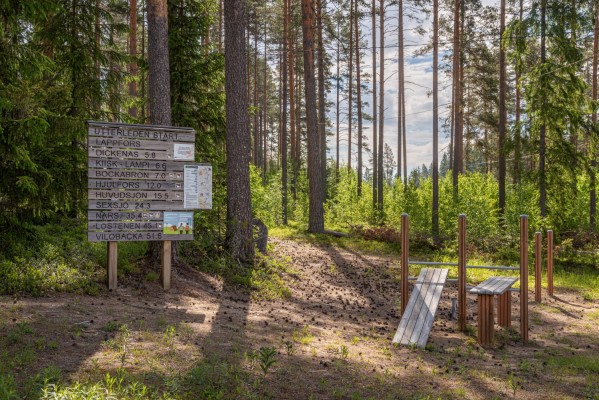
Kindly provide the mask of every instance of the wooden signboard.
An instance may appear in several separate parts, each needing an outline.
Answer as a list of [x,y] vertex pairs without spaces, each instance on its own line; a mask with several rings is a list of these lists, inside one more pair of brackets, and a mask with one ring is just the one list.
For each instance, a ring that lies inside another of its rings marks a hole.
[[[89,241],[113,241],[116,236],[118,241],[141,240],[193,240],[193,217],[188,222],[187,213],[182,217],[189,226],[187,232],[171,235],[158,235],[153,231],[162,231],[165,224],[165,211],[186,211],[211,208],[211,166],[194,163],[195,132],[190,128],[96,122],[88,122],[88,207],[89,211],[88,237]],[[101,225],[91,221],[102,221]]]
[[[88,241],[109,241],[109,266],[108,271],[110,289],[116,286],[116,241],[165,241],[164,249],[170,249],[170,240],[193,240],[193,210],[211,208],[212,196],[212,170],[210,165],[194,163],[195,141],[195,131],[190,128],[98,122],[89,121],[88,129]],[[170,267],[164,281],[170,282]]]

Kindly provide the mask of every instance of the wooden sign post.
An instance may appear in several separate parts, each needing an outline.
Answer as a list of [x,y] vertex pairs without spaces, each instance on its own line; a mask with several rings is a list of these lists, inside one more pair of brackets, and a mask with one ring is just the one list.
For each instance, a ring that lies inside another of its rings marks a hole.
[[193,240],[193,209],[212,209],[212,167],[207,164],[194,163],[195,149],[195,131],[190,128],[162,126],[125,124],[89,121],[88,128],[88,241],[108,241],[107,262],[108,288],[112,290],[117,288],[117,245],[119,241],[163,241],[162,252],[162,281],[164,289],[169,289],[171,281],[171,240]]

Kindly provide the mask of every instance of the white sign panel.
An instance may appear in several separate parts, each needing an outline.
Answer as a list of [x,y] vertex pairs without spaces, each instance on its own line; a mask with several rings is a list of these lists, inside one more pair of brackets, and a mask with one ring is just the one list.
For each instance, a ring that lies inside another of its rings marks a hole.
[[197,208],[201,209],[212,209],[212,167],[205,165],[185,165],[184,170],[184,209],[191,209]]
[[174,160],[179,160],[194,161],[194,155],[195,145],[192,143],[174,143]]

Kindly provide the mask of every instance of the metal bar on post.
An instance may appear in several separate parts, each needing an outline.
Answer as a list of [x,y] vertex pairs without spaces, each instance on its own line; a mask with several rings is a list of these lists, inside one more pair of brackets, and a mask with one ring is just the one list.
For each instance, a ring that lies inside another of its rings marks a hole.
[[118,250],[118,242],[114,241],[108,241],[107,244],[107,284],[110,291],[117,289],[117,272]]
[[520,318],[521,338],[523,343],[528,342],[528,215],[521,215],[520,218]]
[[458,310],[458,323],[460,331],[466,331],[466,214],[460,214],[458,221]]
[[407,306],[409,296],[408,295],[409,258],[409,215],[405,213],[401,215],[401,286],[401,311],[402,317],[405,310]]
[[548,230],[547,233],[547,281],[548,295],[553,297],[553,288],[554,290],[553,281],[553,241],[554,239],[553,234],[553,230]]
[[172,242],[170,240],[166,240],[162,242],[161,265],[162,263],[162,285],[164,290],[169,290],[171,286],[171,261],[172,245],[171,247]]
[[541,232],[536,232],[535,235],[535,301],[540,303],[542,300],[541,292],[542,272],[542,253]]

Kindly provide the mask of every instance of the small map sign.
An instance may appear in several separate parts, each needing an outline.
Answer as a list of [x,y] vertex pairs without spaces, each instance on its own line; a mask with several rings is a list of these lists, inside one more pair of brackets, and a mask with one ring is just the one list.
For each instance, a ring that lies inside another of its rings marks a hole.
[[189,210],[200,209],[210,209],[212,205],[212,169],[211,165],[194,163],[195,149],[195,131],[190,128],[98,122],[88,122],[88,241],[193,240],[193,213]]

